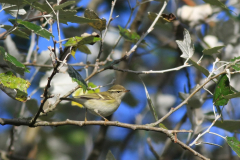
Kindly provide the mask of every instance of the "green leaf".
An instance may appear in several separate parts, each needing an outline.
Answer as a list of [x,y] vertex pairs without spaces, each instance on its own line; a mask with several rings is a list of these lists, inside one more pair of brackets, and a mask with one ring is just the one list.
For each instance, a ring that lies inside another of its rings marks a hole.
[[226,46],[217,46],[212,48],[206,49],[204,49],[203,52],[205,55],[211,55],[215,53],[221,53],[218,51],[224,47]]
[[[75,10],[64,10],[60,9],[59,12],[59,19],[60,23],[68,24],[67,23],[67,22],[78,23],[82,24],[83,23],[97,22],[100,20],[96,19],[91,19],[83,17],[78,17],[80,16],[74,15],[78,12]],[[54,16],[53,17],[56,21],[56,16]]]
[[75,45],[73,48],[72,46],[71,55],[75,58],[73,59],[77,59],[75,57],[75,55],[77,48]]
[[240,57],[235,57],[229,61],[232,62],[231,67],[237,71],[239,71],[240,69],[240,62],[238,62],[234,64],[235,61],[240,59]]
[[27,72],[30,73],[30,71],[21,63],[14,57],[12,56],[4,50],[4,48],[0,46],[0,57],[3,57],[4,60],[11,69],[16,72],[22,75],[25,73],[23,72]]
[[17,0],[19,1],[13,0],[0,0],[0,3],[5,3],[9,4],[16,5],[20,6],[27,3],[27,2],[30,3],[36,2],[38,0]]
[[8,72],[0,74],[0,89],[7,94],[7,95],[16,100],[23,102],[27,101],[27,95],[28,97],[27,90],[27,89],[30,85],[31,84],[27,81],[21,78],[17,77],[10,71],[8,71]]
[[93,22],[88,23],[89,25],[98,30],[101,32],[103,30],[105,30],[106,26],[106,19],[102,18],[101,20],[96,13],[92,10],[90,9],[86,9],[84,12],[84,17],[91,19],[97,20],[99,21]]
[[[88,95],[89,94],[94,93],[99,93],[100,91],[99,87],[98,89],[92,90],[87,90]],[[93,83],[94,82],[89,82],[88,85],[89,88],[95,88],[98,86]]]
[[240,92],[235,92],[235,93],[224,96],[224,98],[229,99],[240,97]]
[[44,38],[48,39],[49,40],[51,36],[54,37],[50,32],[40,26],[37,25],[27,21],[24,21],[20,19],[18,19],[17,22],[19,24],[21,24],[30,30],[31,30],[38,35],[43,37]]
[[[120,35],[122,36],[128,41],[135,43],[137,43],[140,38],[141,38],[136,32],[132,32],[127,29],[125,29],[118,25],[120,31]],[[147,44],[144,40],[140,43],[147,45]]]
[[85,45],[80,45],[79,47],[78,45],[78,50],[82,52],[87,54],[91,54],[91,52],[87,46]]
[[238,157],[240,157],[240,142],[234,137],[226,137],[226,140],[228,144],[232,149],[233,150],[237,153]]
[[[29,39],[29,35],[26,33],[20,30],[19,29],[18,27],[17,29],[10,33],[20,37],[24,38]],[[0,25],[0,27],[6,29],[6,30],[10,30],[13,26],[7,25]]]
[[221,76],[218,81],[217,85],[215,89],[213,100],[214,105],[217,106],[223,106],[227,104],[229,100],[229,99],[224,98],[224,96],[226,96],[230,94],[233,94],[234,93],[231,89],[229,80],[226,74],[225,74]]
[[59,10],[72,4],[75,4],[77,2],[73,1],[68,1],[66,2],[61,4],[53,7],[54,10]]
[[43,4],[42,4],[38,2],[36,1],[38,0],[23,0],[24,5],[25,4],[28,4],[29,5],[37,10],[42,11],[40,12],[44,12],[51,13],[52,11],[52,10],[48,4],[47,3]]
[[114,156],[111,152],[110,150],[109,150],[106,157],[106,160],[116,160]]
[[155,108],[150,97],[147,89],[144,82],[143,81],[140,76],[138,76],[142,83],[144,87],[147,99],[148,103],[148,104],[153,115],[156,121],[158,120],[158,118],[157,114],[155,110]]
[[101,39],[98,34],[94,33],[93,32],[90,36],[90,34],[85,33],[80,36],[82,37],[78,37],[78,36],[70,38],[64,45],[64,46],[69,47],[69,46],[73,46],[71,51],[71,55],[75,58],[75,53],[78,48],[81,52],[88,54],[91,54],[91,52],[85,44],[90,44],[92,45],[98,41],[101,40]]
[[68,46],[78,46],[86,44],[93,44],[100,40],[101,40],[101,39],[98,34],[93,33],[92,35],[88,34],[88,35],[85,34],[81,35],[81,37],[76,36],[69,39],[69,40],[63,45],[67,47]]
[[218,6],[219,7],[227,11],[229,11],[231,10],[226,7],[228,6],[226,6],[221,2],[218,0],[203,0],[203,1],[212,5]]
[[[219,128],[221,128],[227,131],[232,132],[236,132],[240,130],[240,120],[225,120],[223,121],[216,121],[214,125],[215,126]],[[205,118],[209,121],[212,122],[215,120],[212,118]]]
[[191,64],[192,62],[192,65],[202,73],[207,77],[209,76],[209,71],[200,65],[198,64],[190,58],[189,61]]
[[67,71],[69,75],[72,79],[72,81],[79,83],[77,84],[80,85],[82,87],[84,92],[86,91],[88,86],[82,77],[72,66],[68,65],[68,70]]

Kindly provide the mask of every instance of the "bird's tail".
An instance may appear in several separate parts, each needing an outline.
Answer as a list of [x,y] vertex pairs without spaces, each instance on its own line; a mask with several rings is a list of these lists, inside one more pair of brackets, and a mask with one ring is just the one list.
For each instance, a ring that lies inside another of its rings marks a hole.
[[79,101],[75,98],[60,98],[60,100],[65,100],[77,102]]
[[[80,108],[84,108],[84,106],[81,104],[81,102],[79,102],[79,99],[76,98],[60,98],[60,100],[67,100],[67,101],[73,101],[74,103],[72,103],[72,105],[76,105],[76,106],[79,106]],[[76,102],[76,103],[75,102]]]

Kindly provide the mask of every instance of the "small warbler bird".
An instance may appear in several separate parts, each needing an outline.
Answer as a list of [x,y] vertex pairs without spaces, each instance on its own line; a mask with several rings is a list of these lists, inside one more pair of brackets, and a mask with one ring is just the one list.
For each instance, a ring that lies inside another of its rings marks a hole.
[[[123,86],[119,85],[114,85],[108,90],[104,92],[95,93],[82,95],[78,97],[70,98],[60,98],[60,100],[67,100],[76,102],[82,104],[86,110],[87,111],[87,110],[91,113],[95,115],[101,116],[105,121],[105,122],[108,121],[105,117],[106,117],[112,114],[117,110],[120,105],[122,99],[126,92],[128,92],[131,90],[126,90]],[[87,121],[86,114],[87,112],[85,112],[85,121]]]

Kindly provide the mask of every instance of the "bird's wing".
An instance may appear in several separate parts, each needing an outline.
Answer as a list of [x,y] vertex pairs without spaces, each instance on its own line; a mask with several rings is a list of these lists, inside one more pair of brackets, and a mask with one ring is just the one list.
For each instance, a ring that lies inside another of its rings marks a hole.
[[110,100],[114,99],[105,92],[101,92],[101,93],[102,94],[98,93],[87,94],[75,97],[74,98],[89,99],[104,100],[102,99],[106,100]]

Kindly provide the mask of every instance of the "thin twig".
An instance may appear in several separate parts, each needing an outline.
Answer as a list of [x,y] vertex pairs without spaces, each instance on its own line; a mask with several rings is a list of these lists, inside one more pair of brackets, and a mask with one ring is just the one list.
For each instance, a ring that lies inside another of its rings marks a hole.
[[212,123],[205,132],[202,133],[197,136],[197,138],[188,146],[194,146],[192,145],[197,144],[197,142],[201,137],[207,133],[209,133],[210,130],[215,123],[221,116],[222,115],[218,115]]
[[113,18],[112,19],[113,10],[117,0],[113,0],[115,1],[112,1],[111,9],[109,19],[104,33],[102,39],[104,43],[104,41],[105,37],[110,24]]
[[[59,18],[59,11],[58,9],[56,13],[55,11],[51,5],[47,0],[45,0],[46,2],[52,10],[55,15],[56,15],[57,23],[58,36],[59,46],[59,47],[62,52],[62,46],[60,33]],[[61,0],[57,0],[57,4],[58,6]]]
[[36,42],[36,35],[33,31],[31,34],[31,40],[29,49],[27,55],[26,59],[26,63],[29,63],[34,49]]
[[131,49],[131,50],[126,53],[127,56],[130,56],[131,53],[134,52],[143,39],[151,32],[154,28],[153,28],[160,17],[163,11],[166,7],[167,6],[167,2],[165,0],[163,6],[158,14],[158,15],[155,19],[152,24],[144,35],[142,36],[141,37],[138,41]]
[[147,142],[149,146],[150,150],[153,154],[157,160],[160,160],[160,157],[157,153],[153,147],[151,142],[151,138],[147,138]]
[[112,69],[123,72],[127,72],[137,74],[145,74],[160,73],[164,73],[173,71],[177,71],[183,68],[191,66],[192,65],[183,65],[181,66],[169,69],[157,71],[151,71],[153,70],[145,71],[136,71],[125,69],[121,69],[113,66]]
[[[25,66],[32,66],[39,67],[48,68],[52,68],[55,66],[51,65],[40,64],[28,63],[24,63]],[[95,64],[85,64],[82,62],[78,63],[70,64],[67,65],[76,66],[82,66],[95,67]],[[100,66],[104,65],[104,64],[100,62],[99,65]]]

